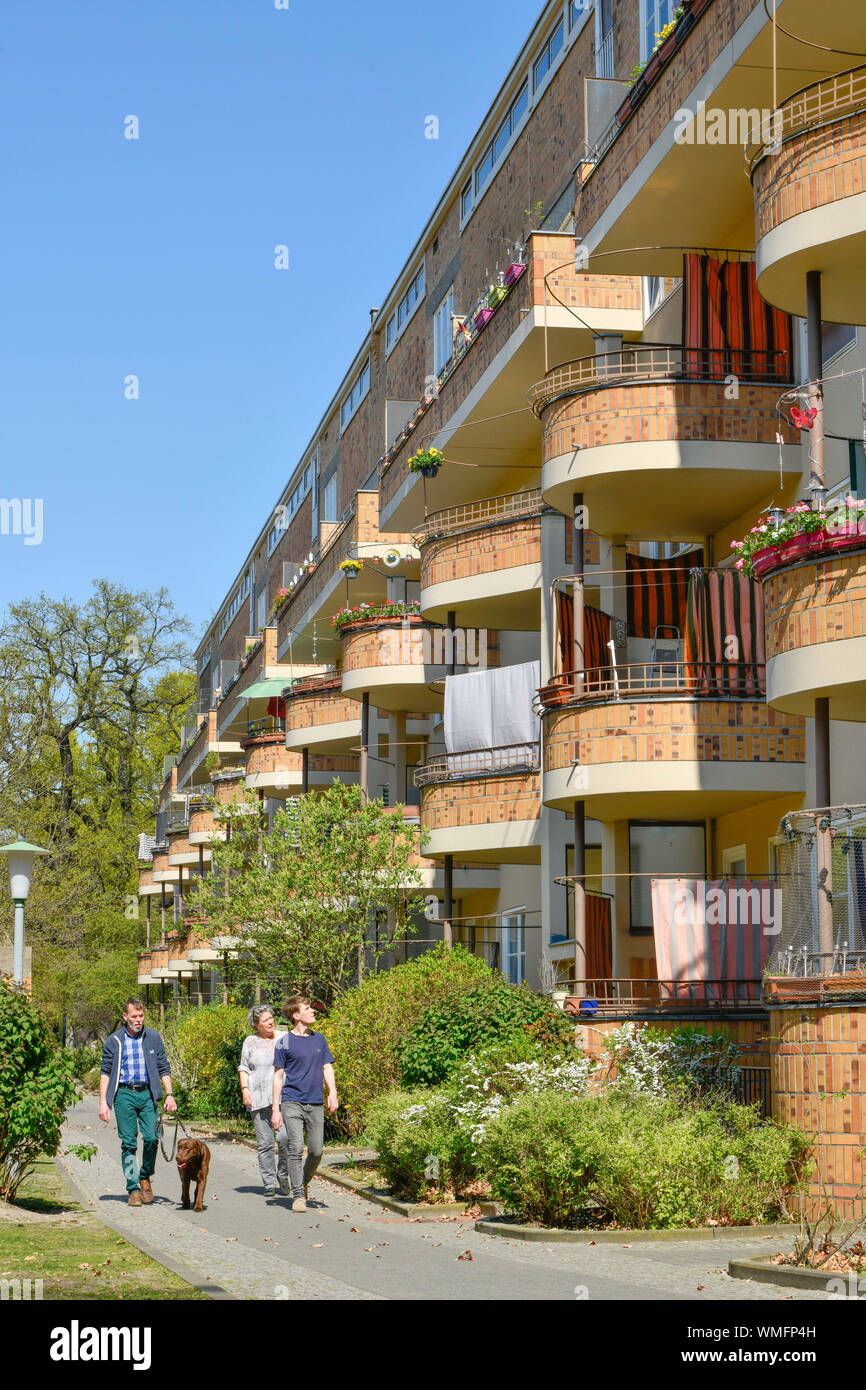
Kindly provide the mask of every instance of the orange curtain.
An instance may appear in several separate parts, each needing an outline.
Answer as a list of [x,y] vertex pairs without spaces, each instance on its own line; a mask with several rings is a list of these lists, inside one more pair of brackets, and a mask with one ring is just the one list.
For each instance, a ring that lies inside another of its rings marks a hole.
[[[720,379],[730,374],[747,376],[756,370],[777,380],[788,381],[791,375],[791,320],[789,315],[769,305],[757,291],[755,264],[751,262],[719,261],[708,255],[685,253],[683,269],[683,339],[685,372],[689,375]],[[750,361],[749,353],[761,354]]]

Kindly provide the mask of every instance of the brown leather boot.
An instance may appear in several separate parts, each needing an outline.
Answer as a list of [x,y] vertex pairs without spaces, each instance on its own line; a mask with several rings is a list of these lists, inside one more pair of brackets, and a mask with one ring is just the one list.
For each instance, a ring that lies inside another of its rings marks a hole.
[[140,1207],[142,1204],[142,1197],[140,1191],[132,1191],[128,1197],[128,1205],[131,1207]]
[[149,1179],[143,1178],[140,1181],[140,1186],[141,1200],[143,1204],[151,1204],[154,1199],[151,1184]]

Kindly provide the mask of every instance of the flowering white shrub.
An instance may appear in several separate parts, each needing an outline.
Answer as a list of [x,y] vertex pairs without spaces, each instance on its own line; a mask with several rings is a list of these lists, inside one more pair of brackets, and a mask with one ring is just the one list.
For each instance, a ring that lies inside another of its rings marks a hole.
[[734,1089],[739,1079],[738,1046],[723,1033],[709,1033],[685,1025],[670,1033],[664,1034],[643,1023],[627,1022],[607,1036],[604,1044],[615,1065],[615,1072],[609,1083],[615,1088],[625,1088],[645,1094],[665,1095],[677,1082],[691,1083],[700,1087]]

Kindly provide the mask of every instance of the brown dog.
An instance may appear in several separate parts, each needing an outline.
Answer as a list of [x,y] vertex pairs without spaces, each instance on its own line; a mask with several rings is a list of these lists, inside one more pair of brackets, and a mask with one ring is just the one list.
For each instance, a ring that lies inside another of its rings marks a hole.
[[182,1184],[182,1209],[190,1208],[190,1184],[193,1180],[196,1185],[193,1211],[201,1212],[210,1163],[210,1151],[208,1145],[198,1139],[182,1138],[178,1144],[176,1161]]

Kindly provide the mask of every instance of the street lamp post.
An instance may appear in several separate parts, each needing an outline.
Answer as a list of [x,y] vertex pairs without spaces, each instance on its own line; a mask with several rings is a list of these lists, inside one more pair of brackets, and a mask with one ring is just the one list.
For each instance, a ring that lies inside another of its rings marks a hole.
[[33,863],[37,855],[46,855],[49,851],[20,840],[0,848],[0,853],[8,855],[11,894],[14,906],[13,985],[23,989],[24,979],[24,905],[29,893]]

